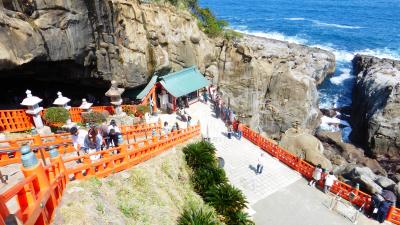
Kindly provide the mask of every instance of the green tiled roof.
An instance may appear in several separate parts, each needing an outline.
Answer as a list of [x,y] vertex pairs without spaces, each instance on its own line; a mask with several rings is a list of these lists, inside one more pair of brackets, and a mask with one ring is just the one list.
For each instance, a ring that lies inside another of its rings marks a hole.
[[146,86],[136,97],[136,99],[144,100],[142,99],[149,93],[151,89],[157,81],[158,76],[153,76],[150,81]]
[[187,68],[167,75],[159,78],[162,80],[160,82],[165,89],[172,95],[175,97],[179,97],[190,93],[205,87],[211,83],[194,67]]

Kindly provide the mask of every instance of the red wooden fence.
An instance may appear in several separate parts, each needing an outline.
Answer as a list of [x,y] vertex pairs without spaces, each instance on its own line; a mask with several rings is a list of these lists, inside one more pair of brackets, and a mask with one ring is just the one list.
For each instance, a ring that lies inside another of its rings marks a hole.
[[[286,150],[268,140],[267,138],[263,137],[258,133],[245,126],[242,125],[243,137],[244,137],[253,143],[258,146],[263,150],[287,165],[301,174],[307,179],[311,179],[315,167],[307,162]],[[331,192],[338,194],[343,198],[356,205],[360,207],[364,206],[365,209],[369,209],[371,202],[371,196],[347,184],[340,181],[336,181],[332,187]],[[400,209],[392,207],[389,213],[388,212],[387,220],[395,224],[400,224]],[[320,186],[323,187],[323,178],[319,183]],[[355,196],[357,197],[350,197]]]

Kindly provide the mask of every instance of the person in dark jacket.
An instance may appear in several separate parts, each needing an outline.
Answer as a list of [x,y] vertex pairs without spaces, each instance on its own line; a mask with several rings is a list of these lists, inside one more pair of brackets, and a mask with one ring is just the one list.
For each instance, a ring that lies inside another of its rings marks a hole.
[[381,223],[383,223],[385,220],[389,211],[391,206],[392,206],[393,203],[389,201],[385,201],[381,203],[378,210],[377,215],[377,220]]

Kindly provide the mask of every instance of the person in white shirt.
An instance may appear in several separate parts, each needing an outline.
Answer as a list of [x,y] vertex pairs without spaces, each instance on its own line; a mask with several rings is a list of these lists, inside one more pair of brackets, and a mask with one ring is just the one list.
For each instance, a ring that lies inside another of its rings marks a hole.
[[333,173],[332,171],[325,177],[324,192],[325,193],[327,193],[333,185],[334,183],[337,179]]
[[261,174],[263,170],[263,168],[265,164],[265,160],[264,153],[261,153],[259,157],[258,158],[258,162],[256,172],[256,174]]
[[312,179],[309,183],[310,186],[315,187],[315,185],[321,178],[322,173],[322,169],[320,164],[318,164],[315,168],[312,176]]
[[79,151],[84,149],[84,141],[87,134],[87,131],[83,130],[78,130],[78,128],[76,127],[72,127],[70,130],[70,135],[71,133],[73,145],[77,153],[79,157]]
[[118,147],[118,137],[121,133],[120,129],[119,128],[116,124],[116,122],[115,120],[111,120],[108,129],[108,141],[107,146]]

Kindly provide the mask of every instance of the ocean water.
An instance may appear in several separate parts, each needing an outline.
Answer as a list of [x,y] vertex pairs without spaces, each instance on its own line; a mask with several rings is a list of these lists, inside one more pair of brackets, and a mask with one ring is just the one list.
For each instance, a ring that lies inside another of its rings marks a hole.
[[[249,34],[317,47],[328,50],[334,53],[336,57],[337,68],[335,74],[325,80],[319,87],[320,97],[320,108],[340,108],[352,105],[351,97],[355,79],[352,69],[351,60],[356,53],[360,53],[394,59],[400,59],[400,0],[273,0],[245,0],[241,1],[227,0],[200,0],[200,5],[212,9],[216,16],[229,22],[231,28]],[[322,118],[321,129],[330,130],[341,129],[343,140],[348,141],[351,128],[345,117],[338,115],[338,118]]]

